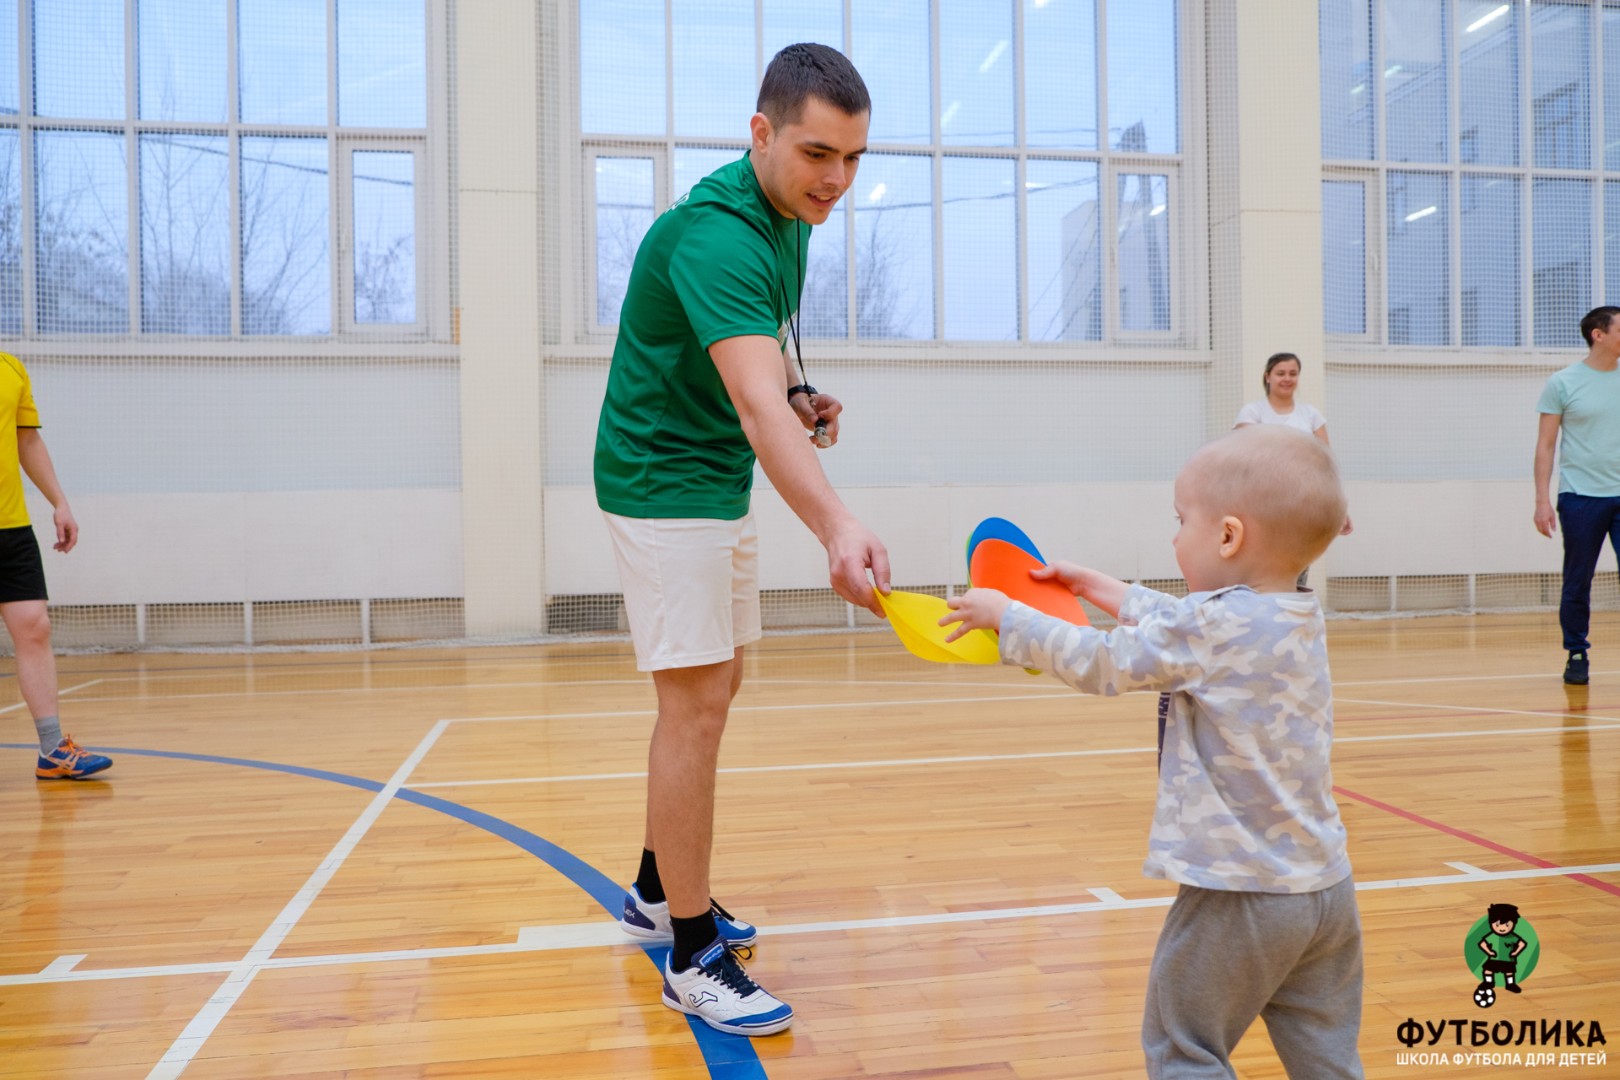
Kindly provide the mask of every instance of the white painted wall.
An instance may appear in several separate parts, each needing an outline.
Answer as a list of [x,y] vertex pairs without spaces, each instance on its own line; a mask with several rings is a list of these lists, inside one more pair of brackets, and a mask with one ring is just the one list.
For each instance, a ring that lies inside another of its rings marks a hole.
[[460,492],[453,489],[200,493],[69,496],[82,531],[79,546],[66,556],[55,552],[50,505],[30,489],[29,510],[42,551],[52,603],[65,605],[456,597],[462,595]]

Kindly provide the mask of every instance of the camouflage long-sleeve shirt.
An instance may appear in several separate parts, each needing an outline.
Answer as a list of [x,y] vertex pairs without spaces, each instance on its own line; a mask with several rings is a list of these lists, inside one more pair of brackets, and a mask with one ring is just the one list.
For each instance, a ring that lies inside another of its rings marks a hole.
[[1328,888],[1350,875],[1345,830],[1331,793],[1332,699],[1323,615],[1315,593],[1260,594],[1244,585],[1177,598],[1133,585],[1120,608],[1120,626],[1108,633],[1063,622],[1016,602],[1009,606],[999,630],[1003,663],[1043,669],[1083,692],[1112,695],[1135,691],[1160,691],[1160,759],[1157,801],[1144,874],[1208,889],[1300,894]]

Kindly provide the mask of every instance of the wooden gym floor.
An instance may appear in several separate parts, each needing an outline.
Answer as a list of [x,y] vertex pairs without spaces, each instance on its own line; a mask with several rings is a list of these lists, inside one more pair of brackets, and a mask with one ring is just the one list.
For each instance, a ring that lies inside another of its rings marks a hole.
[[[1138,1030],[1147,964],[1172,888],[1139,874],[1154,795],[1154,698],[1090,699],[1015,669],[935,667],[910,659],[886,633],[770,638],[754,649],[723,754],[714,885],[720,901],[764,930],[749,971],[798,1010],[791,1032],[755,1042],[715,1034],[660,1006],[657,968],[610,920],[639,849],[652,689],[620,644],[371,653],[81,656],[62,660],[64,727],[117,761],[103,781],[35,782],[31,730],[11,677],[0,681],[6,741],[0,749],[0,1075],[35,1078],[262,1077],[759,1078],[798,1080],[868,1077],[1072,1078],[1141,1076]],[[1371,1078],[1424,1072],[1399,1054],[1587,1050],[1579,1047],[1497,1046],[1402,1044],[1402,1021],[1577,1022],[1620,1034],[1620,615],[1598,616],[1591,693],[1564,688],[1554,617],[1526,614],[1330,624],[1339,721],[1334,773],[1359,885],[1368,963],[1361,1051]],[[1543,943],[1540,964],[1520,994],[1477,1009],[1462,952],[1469,928],[1491,902],[1516,903]],[[1240,1077],[1283,1075],[1260,1024],[1238,1051]],[[1559,1068],[1561,1077],[1620,1075],[1620,1052],[1606,1064]],[[1447,1069],[1448,1075],[1501,1077],[1520,1070],[1486,1065]]]

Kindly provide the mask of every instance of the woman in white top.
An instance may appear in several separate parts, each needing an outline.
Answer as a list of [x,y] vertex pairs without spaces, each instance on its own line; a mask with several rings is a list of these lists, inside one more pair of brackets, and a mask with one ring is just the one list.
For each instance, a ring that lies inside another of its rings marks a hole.
[[[1257,424],[1283,424],[1312,435],[1330,446],[1325,417],[1315,407],[1295,399],[1302,367],[1299,358],[1291,352],[1278,352],[1267,359],[1263,377],[1266,398],[1243,404],[1233,428]],[[1349,535],[1354,529],[1348,514],[1340,535]],[[1298,585],[1304,588],[1309,568],[1298,578]]]
[[1329,443],[1325,417],[1313,406],[1296,400],[1301,367],[1298,357],[1293,353],[1281,352],[1268,357],[1263,377],[1266,395],[1264,399],[1247,403],[1240,409],[1234,428],[1256,424],[1284,424],[1315,436],[1325,444]]

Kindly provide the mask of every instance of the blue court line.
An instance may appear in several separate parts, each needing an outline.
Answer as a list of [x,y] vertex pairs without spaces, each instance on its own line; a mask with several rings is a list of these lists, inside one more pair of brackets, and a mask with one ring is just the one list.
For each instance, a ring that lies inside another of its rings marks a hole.
[[[506,840],[542,860],[582,890],[616,920],[623,906],[624,888],[579,857],[533,833],[504,820],[466,806],[403,787],[395,798],[443,813]],[[749,1038],[717,1031],[696,1017],[685,1016],[713,1080],[769,1080]],[[94,749],[99,753],[165,758],[258,769],[341,784],[375,793],[383,789],[383,783],[342,773],[281,763],[186,752],[99,746]],[[660,946],[643,946],[643,951],[662,974],[668,949]],[[0,743],[0,749],[38,750],[37,744]],[[108,782],[101,780],[89,780],[82,783]]]

